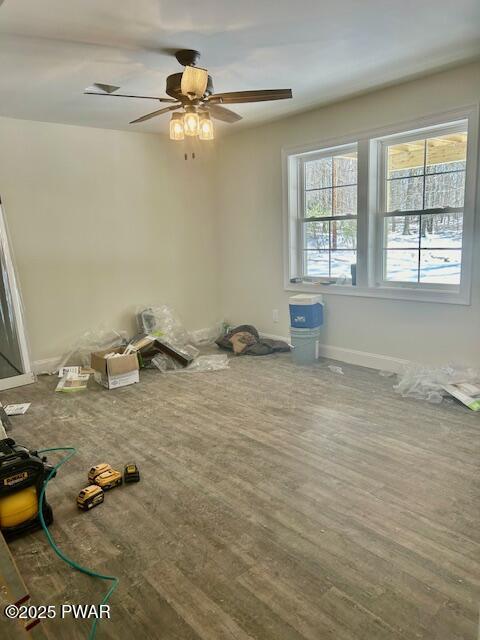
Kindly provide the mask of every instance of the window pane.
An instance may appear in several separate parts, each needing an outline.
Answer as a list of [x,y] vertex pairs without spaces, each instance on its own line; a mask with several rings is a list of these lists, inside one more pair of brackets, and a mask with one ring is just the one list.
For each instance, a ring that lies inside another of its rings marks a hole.
[[350,220],[343,220],[331,221],[330,225],[331,233],[331,250],[342,249],[356,249],[357,233],[357,221],[349,219]]
[[357,185],[357,152],[351,152],[347,154],[335,156],[333,159],[333,183],[335,186],[348,185]]
[[387,178],[409,177],[414,176],[423,175],[424,169],[425,140],[417,140],[417,141],[401,143],[388,146],[387,151]]
[[323,158],[305,162],[305,189],[317,189],[332,186],[332,158]]
[[467,136],[466,132],[450,134],[433,138],[427,139],[427,160],[426,173],[435,173],[459,170],[465,170],[466,166]]
[[329,251],[305,251],[305,275],[310,276],[318,276],[329,277]]
[[464,203],[465,179],[465,172],[461,172],[447,173],[443,174],[426,176],[425,191],[425,208],[450,207],[463,207]]
[[400,211],[419,210],[423,209],[423,177],[416,177],[387,181],[387,212]]
[[332,196],[334,204],[333,209],[333,215],[346,215],[357,214],[357,186],[346,186],[344,187],[338,187],[333,189],[333,194]]
[[304,236],[305,248],[311,250],[329,250],[329,228],[330,224],[327,220],[326,222],[308,222],[304,224]]
[[324,189],[326,190],[312,191],[305,192],[305,217],[323,217],[332,215],[332,189]]
[[418,282],[418,268],[419,252],[412,250],[387,250],[385,252],[385,280],[393,281],[414,282]]
[[426,283],[460,284],[461,272],[461,250],[441,250],[432,249],[421,251],[420,274],[420,283]]
[[457,213],[453,214],[434,214],[422,216],[421,247],[424,248],[432,247],[436,248],[455,249],[461,248],[462,244],[463,218],[463,213]]
[[351,278],[351,265],[356,263],[356,251],[332,251],[331,256],[331,277],[339,278],[340,277]]
[[384,232],[385,236],[385,247],[390,249],[411,248],[418,248],[419,244],[419,216],[413,216],[398,216],[385,218],[385,228]]

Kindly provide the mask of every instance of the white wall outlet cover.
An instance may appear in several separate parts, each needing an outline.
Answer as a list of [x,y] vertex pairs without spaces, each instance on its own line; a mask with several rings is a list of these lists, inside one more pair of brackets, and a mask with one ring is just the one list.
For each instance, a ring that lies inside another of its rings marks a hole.
[[278,323],[279,321],[279,313],[278,309],[273,309],[272,314],[273,321],[274,323]]

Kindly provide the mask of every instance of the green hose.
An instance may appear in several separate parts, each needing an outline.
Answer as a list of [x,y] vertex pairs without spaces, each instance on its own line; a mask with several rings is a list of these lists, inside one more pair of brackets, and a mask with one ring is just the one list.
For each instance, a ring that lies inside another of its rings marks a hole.
[[[58,547],[44,520],[43,509],[46,488],[48,483],[55,474],[58,469],[75,455],[76,449],[72,447],[62,447],[60,448],[51,448],[40,450],[37,453],[41,454],[49,452],[67,451],[71,452],[57,464],[53,468],[47,477],[43,485],[39,498],[39,518],[43,529],[50,545],[58,557],[74,569],[92,577],[113,582],[102,601],[101,605],[106,605],[118,585],[119,581],[117,577],[100,574],[92,570],[80,565],[66,556]],[[95,618],[91,627],[89,635],[89,640],[94,640],[96,636],[97,627],[99,619]]]

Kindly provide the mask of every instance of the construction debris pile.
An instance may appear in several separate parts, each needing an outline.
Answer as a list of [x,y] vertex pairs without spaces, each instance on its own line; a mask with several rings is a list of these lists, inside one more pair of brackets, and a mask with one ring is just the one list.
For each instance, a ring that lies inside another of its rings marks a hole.
[[412,363],[404,368],[402,372],[398,374],[398,383],[392,388],[404,397],[427,401],[433,404],[440,404],[445,397],[453,397],[473,411],[480,411],[480,371],[470,368],[460,368],[449,365],[442,367],[433,368]]
[[140,369],[154,369],[163,373],[178,372],[200,372],[220,370],[228,367],[228,356],[222,354],[202,355],[197,347],[212,343],[218,335],[216,327],[211,335],[201,332],[192,335],[187,332],[172,309],[165,305],[158,307],[151,307],[139,310],[136,316],[138,333],[129,339],[126,333],[102,328],[86,332],[75,345],[73,349],[64,356],[58,368],[59,381],[56,388],[58,392],[74,392],[86,389],[91,374],[97,383],[108,389],[112,389],[138,383]]

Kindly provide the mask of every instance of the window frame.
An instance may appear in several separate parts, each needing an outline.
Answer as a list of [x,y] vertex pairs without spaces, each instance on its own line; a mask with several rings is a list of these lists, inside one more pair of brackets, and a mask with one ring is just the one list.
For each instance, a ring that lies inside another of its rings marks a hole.
[[[376,231],[375,264],[375,282],[377,286],[406,289],[429,290],[448,293],[459,293],[463,277],[463,254],[465,229],[462,227],[462,259],[460,281],[459,285],[444,283],[428,283],[386,280],[385,275],[385,243],[384,222],[386,218],[397,216],[401,217],[406,215],[419,217],[420,225],[422,216],[444,213],[455,208],[453,207],[411,210],[396,213],[387,211],[387,164],[388,160],[386,150],[389,145],[412,142],[420,139],[427,140],[437,136],[463,132],[470,127],[467,119],[462,120],[421,129],[411,132],[399,133],[373,140],[371,144],[378,145],[378,169],[377,173],[378,191],[378,198],[375,216]],[[461,209],[463,220],[465,216],[466,178],[466,170],[465,171],[465,184],[464,205]],[[421,175],[425,180],[430,174]],[[420,247],[412,250],[421,251]],[[468,164],[468,153],[466,163],[466,168]]]
[[[478,105],[472,105],[384,127],[316,141],[306,144],[282,148],[284,268],[284,290],[289,291],[332,294],[362,297],[372,297],[392,299],[470,305],[474,236],[474,221],[477,207],[478,157],[478,128],[479,112]],[[463,224],[461,281],[459,286],[434,283],[397,283],[378,282],[378,247],[380,235],[378,210],[383,182],[379,178],[380,163],[379,142],[389,137],[405,136],[410,132],[415,140],[421,137],[422,130],[440,128],[467,120],[468,133]],[[298,157],[333,152],[357,144],[358,171],[357,178],[357,284],[324,284],[311,282],[319,278],[305,279],[298,283],[293,283],[289,280],[300,273],[298,260],[301,253],[298,249],[298,225],[300,186]]]
[[[305,225],[309,222],[323,222],[335,220],[344,220],[353,219],[358,222],[358,168],[357,171],[357,181],[355,185],[333,185],[330,187],[324,187],[317,190],[324,190],[331,189],[333,194],[333,189],[351,186],[355,186],[357,193],[357,206],[355,215],[350,214],[334,216],[332,208],[332,215],[330,216],[307,218],[303,215],[306,209],[305,195],[306,191],[305,184],[305,163],[321,159],[334,157],[342,152],[347,153],[354,151],[357,155],[357,163],[358,161],[358,146],[356,142],[349,145],[343,145],[327,149],[323,149],[317,152],[303,154],[298,157],[298,199],[299,197],[297,218],[298,226],[298,248],[299,255],[297,265],[298,272],[303,278],[328,281],[332,279],[332,276],[305,276],[305,259],[306,255],[305,242]],[[331,262],[331,255],[332,251],[329,245],[328,253],[329,255],[329,265]],[[346,282],[351,281],[351,278],[346,278]],[[330,226],[329,228],[329,242],[330,240]],[[354,252],[357,253],[357,247]]]

